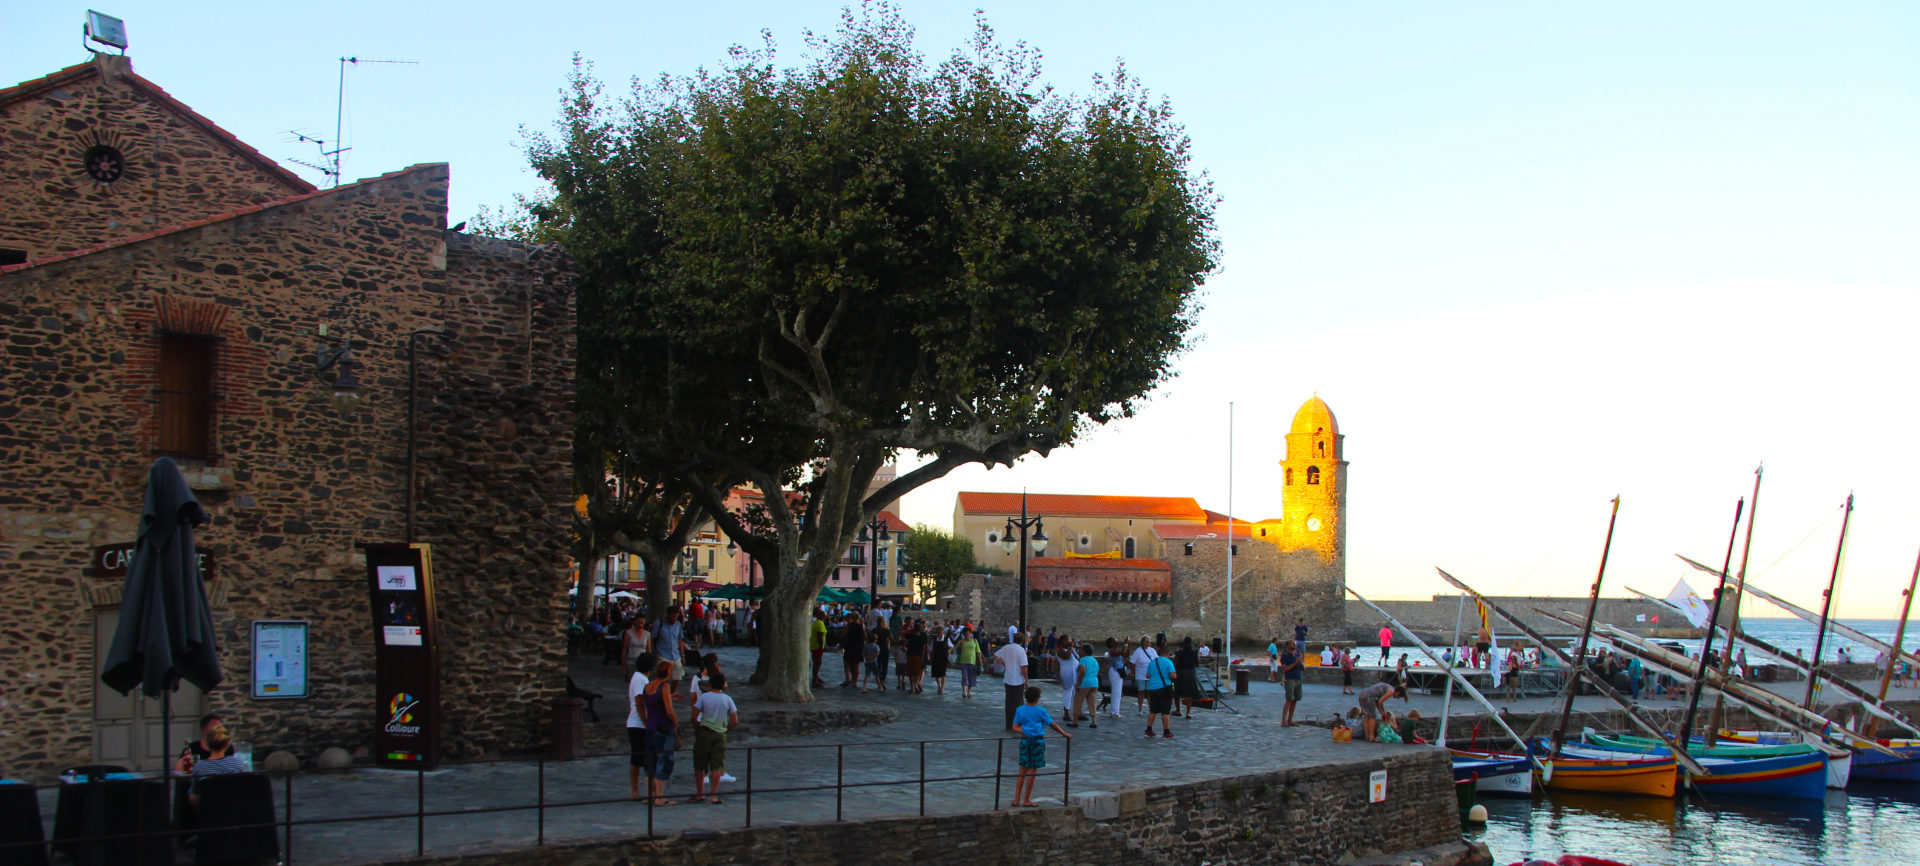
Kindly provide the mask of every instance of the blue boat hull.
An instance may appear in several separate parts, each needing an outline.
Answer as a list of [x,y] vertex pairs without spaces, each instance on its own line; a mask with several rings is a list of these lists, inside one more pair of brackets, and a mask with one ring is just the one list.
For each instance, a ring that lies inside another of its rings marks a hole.
[[1898,757],[1870,749],[1862,749],[1855,752],[1853,759],[1852,780],[1911,782],[1920,782],[1920,745],[1899,745],[1891,747],[1899,753]]
[[1690,782],[1695,790],[1707,795],[1721,794],[1740,796],[1824,800],[1826,787],[1826,758],[1822,753],[1771,758],[1747,759],[1724,763],[1710,762],[1706,764],[1708,776],[1690,775]]

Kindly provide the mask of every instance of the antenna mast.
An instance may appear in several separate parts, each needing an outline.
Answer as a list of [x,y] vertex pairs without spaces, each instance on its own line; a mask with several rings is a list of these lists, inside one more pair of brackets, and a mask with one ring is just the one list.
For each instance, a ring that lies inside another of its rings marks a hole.
[[322,140],[298,131],[290,131],[298,141],[315,143],[319,148],[320,163],[316,163],[294,160],[290,161],[319,171],[330,179],[330,186],[338,186],[343,176],[342,154],[351,148],[342,145],[344,118],[345,88],[345,77],[349,65],[370,64],[405,65],[417,65],[419,61],[406,60],[364,59],[352,56],[341,56],[339,60],[339,69],[337,90],[335,138],[331,141]]

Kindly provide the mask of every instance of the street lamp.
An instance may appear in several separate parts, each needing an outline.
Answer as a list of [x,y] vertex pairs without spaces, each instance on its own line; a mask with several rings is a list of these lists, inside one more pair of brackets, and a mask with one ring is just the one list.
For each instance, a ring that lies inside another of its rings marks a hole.
[[[749,553],[749,589],[751,595],[751,590],[757,586],[757,561]],[[739,551],[739,548],[736,542],[729,541],[727,548],[730,557],[736,557]]]
[[[1029,542],[1034,556],[1043,553],[1048,541],[1043,528],[1041,515],[1028,516],[1026,494],[1023,490],[1021,516],[1017,519],[1009,517],[1002,536],[1003,552],[1013,554],[1017,549],[1019,554],[1018,575],[1018,630],[1027,633],[1027,604],[1028,600],[1027,553]],[[1017,530],[1019,537],[1018,542],[1013,538]],[[1029,539],[1028,532],[1030,527],[1034,531]]]
[[870,609],[877,609],[879,602],[877,588],[877,547],[879,542],[890,539],[890,533],[886,521],[877,515],[861,527],[859,540],[868,543],[870,549],[868,559],[870,598]]

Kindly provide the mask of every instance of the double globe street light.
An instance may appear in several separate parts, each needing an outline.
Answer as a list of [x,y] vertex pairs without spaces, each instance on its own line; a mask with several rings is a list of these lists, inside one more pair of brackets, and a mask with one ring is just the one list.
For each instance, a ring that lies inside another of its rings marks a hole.
[[[1044,553],[1048,539],[1044,532],[1041,515],[1028,516],[1026,495],[1023,491],[1020,518],[1009,517],[1001,538],[1004,552],[1008,554],[1018,553],[1018,630],[1023,633],[1028,632],[1027,618],[1028,592],[1027,562],[1029,545],[1034,556]],[[1031,537],[1027,536],[1029,528],[1033,531]],[[1019,537],[1015,539],[1016,531]]]
[[869,555],[868,560],[870,598],[869,603],[870,610],[877,609],[879,602],[877,587],[878,574],[877,563],[877,549],[880,542],[889,540],[891,535],[885,520],[877,515],[862,526],[858,540],[869,545]]

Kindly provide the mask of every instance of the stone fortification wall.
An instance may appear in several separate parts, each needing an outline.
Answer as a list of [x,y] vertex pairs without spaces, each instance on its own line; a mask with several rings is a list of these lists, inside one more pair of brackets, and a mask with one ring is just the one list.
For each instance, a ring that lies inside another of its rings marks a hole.
[[[9,578],[0,588],[0,664],[16,683],[0,706],[0,748],[16,771],[90,763],[96,700],[126,700],[96,686],[96,619],[118,604],[122,581],[90,572],[91,548],[132,541],[146,473],[157,449],[159,335],[183,331],[215,340],[213,457],[182,466],[212,518],[197,540],[218,562],[210,592],[227,680],[210,698],[262,752],[287,748],[310,761],[325,746],[364,750],[376,725],[371,622],[361,544],[406,540],[411,344],[419,347],[417,540],[434,543],[442,634],[443,736],[450,758],[541,748],[548,702],[564,692],[564,623],[573,351],[571,279],[561,264],[518,245],[479,242],[444,231],[448,169],[429,165],[95,253],[0,273],[0,324],[12,362],[0,369],[0,449],[0,560]],[[249,631],[255,619],[301,619],[310,622],[309,699],[252,701]],[[331,374],[316,373],[316,345],[351,338],[362,400],[344,412],[329,399]],[[419,328],[444,336],[409,338]]]
[[[1637,633],[1663,636],[1690,636],[1693,632],[1681,615],[1659,605],[1646,601],[1602,597],[1597,610],[1596,622],[1611,624]],[[1445,639],[1452,636],[1459,608],[1459,595],[1435,595],[1429,600],[1372,600],[1406,626]],[[1588,599],[1584,597],[1489,596],[1498,606],[1520,617],[1528,626],[1548,635],[1576,634],[1577,629],[1563,625],[1537,613],[1536,608],[1566,612],[1576,619],[1584,616]],[[1361,602],[1347,599],[1344,614],[1357,630],[1355,639],[1364,642],[1383,624],[1378,614]],[[1478,626],[1476,607],[1469,597],[1459,622],[1466,640],[1470,640]],[[1494,622],[1496,633],[1514,634],[1512,627],[1496,616]],[[1637,620],[1640,616],[1661,618],[1658,624]]]
[[[1433,864],[1487,863],[1484,850],[1463,843],[1452,790],[1450,762],[1439,749],[1417,748],[1362,761],[1113,793],[1081,792],[1074,797],[1081,807],[1010,811],[694,833],[664,839],[558,845],[506,853],[432,859],[420,863],[468,866],[645,866],[692,863],[774,863],[792,866],[839,866],[855,851],[879,851],[877,862],[946,866],[1075,863],[1169,866],[1285,863],[1318,866],[1425,848],[1417,862]],[[1369,803],[1369,774],[1377,769],[1387,772],[1386,801]]]

